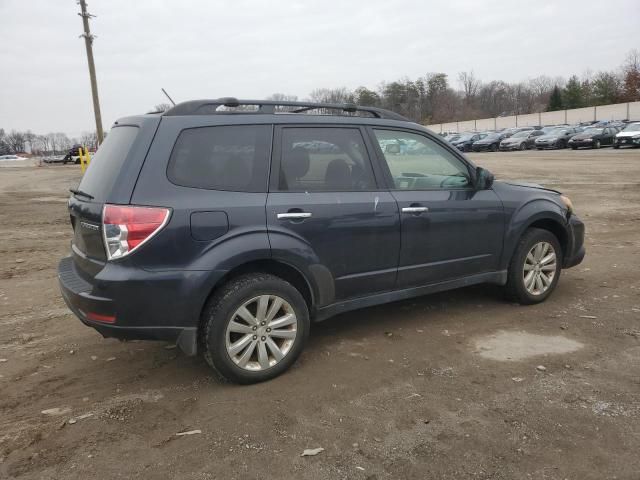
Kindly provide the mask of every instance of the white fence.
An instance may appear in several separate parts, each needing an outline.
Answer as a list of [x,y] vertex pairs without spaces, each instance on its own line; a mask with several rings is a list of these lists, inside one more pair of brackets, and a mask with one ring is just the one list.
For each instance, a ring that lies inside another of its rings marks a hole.
[[543,112],[511,116],[463,121],[429,125],[426,127],[437,133],[453,131],[458,132],[477,130],[493,130],[512,127],[563,124],[573,124],[585,121],[600,120],[622,120],[627,119],[640,122],[640,102],[623,103],[549,112]]

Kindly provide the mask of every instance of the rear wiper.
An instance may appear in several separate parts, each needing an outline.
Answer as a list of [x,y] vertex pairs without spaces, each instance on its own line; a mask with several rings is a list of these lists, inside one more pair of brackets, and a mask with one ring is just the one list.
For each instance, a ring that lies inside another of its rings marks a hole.
[[75,195],[80,196],[82,196],[88,198],[89,200],[93,200],[94,198],[93,196],[87,193],[82,191],[82,190],[70,188],[69,191]]

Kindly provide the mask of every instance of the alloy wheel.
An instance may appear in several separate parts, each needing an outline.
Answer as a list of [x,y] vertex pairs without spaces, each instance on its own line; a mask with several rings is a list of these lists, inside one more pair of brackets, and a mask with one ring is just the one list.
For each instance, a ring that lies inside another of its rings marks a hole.
[[534,244],[526,256],[523,271],[523,280],[526,290],[532,295],[536,296],[544,294],[551,286],[555,277],[557,268],[557,257],[554,247],[549,243],[544,241]]
[[237,309],[230,318],[226,329],[225,338],[226,349],[229,356],[238,367],[251,371],[261,371],[272,367],[279,363],[289,353],[293,346],[297,335],[297,317],[291,305],[281,297],[274,295],[260,295],[249,300]]

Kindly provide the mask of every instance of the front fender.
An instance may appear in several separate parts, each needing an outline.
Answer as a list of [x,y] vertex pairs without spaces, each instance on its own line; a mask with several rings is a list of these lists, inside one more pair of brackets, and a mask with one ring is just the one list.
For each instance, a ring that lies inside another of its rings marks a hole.
[[501,261],[501,268],[506,270],[521,237],[528,228],[536,222],[543,220],[553,222],[563,229],[566,234],[569,235],[566,213],[558,204],[549,199],[539,198],[530,201],[524,204],[513,213],[505,227],[505,238],[503,254]]

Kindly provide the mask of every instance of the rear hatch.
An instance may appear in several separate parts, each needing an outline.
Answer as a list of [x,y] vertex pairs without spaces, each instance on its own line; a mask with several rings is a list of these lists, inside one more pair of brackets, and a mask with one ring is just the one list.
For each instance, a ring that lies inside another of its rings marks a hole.
[[[69,202],[69,210],[73,231],[72,252],[76,269],[81,276],[92,278],[103,268],[107,259],[103,237],[102,220],[103,208],[106,202],[128,203],[130,197],[117,196],[117,191],[121,190],[123,174],[131,176],[131,169],[126,167],[126,161],[139,150],[134,147],[138,142],[142,128],[136,125],[123,125],[113,127],[93,158],[78,187],[71,189],[72,193]],[[141,165],[141,161],[135,161],[138,173]]]

